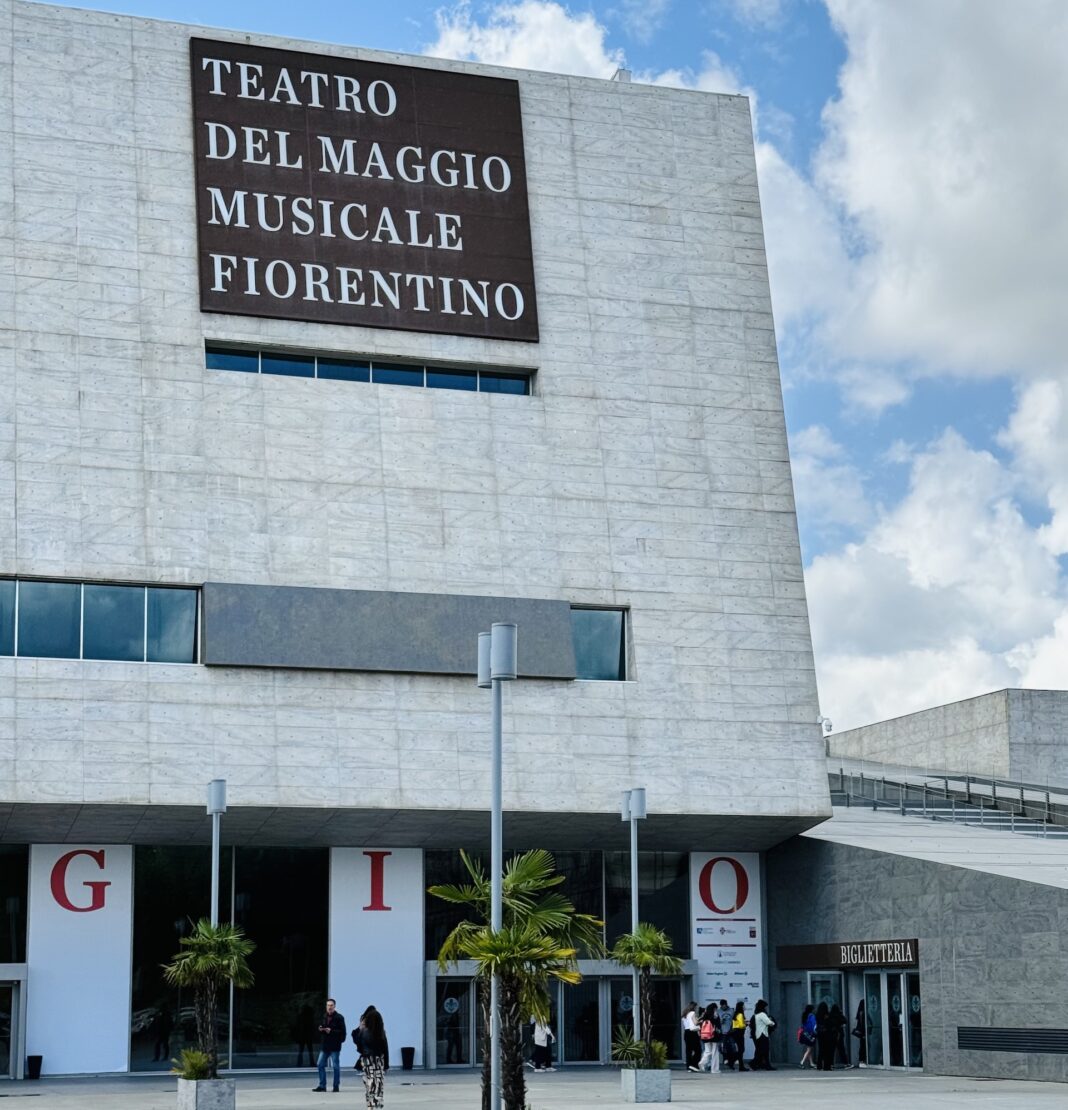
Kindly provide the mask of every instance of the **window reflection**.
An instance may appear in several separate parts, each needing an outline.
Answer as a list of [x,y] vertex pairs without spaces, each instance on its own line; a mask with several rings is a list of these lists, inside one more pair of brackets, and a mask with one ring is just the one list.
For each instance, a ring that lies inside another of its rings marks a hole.
[[575,608],[571,610],[573,642],[576,662],[576,678],[583,679],[622,681],[626,676],[625,658],[624,613],[620,609],[593,609]]
[[14,579],[0,579],[0,655],[14,655],[15,603],[16,585]]
[[149,587],[148,592],[147,621],[147,658],[149,662],[194,663],[196,658],[196,634],[197,590]]
[[[688,854],[679,852],[638,852],[639,887],[639,918],[665,931],[672,941],[673,953],[683,958],[690,958],[689,883]],[[605,852],[606,941],[610,947],[620,935],[631,931],[630,889],[630,857],[628,852]]]
[[78,658],[80,654],[80,630],[81,586],[76,583],[22,581],[19,585],[18,645],[20,655],[57,658]]
[[97,585],[85,585],[84,601],[83,657],[87,659],[143,661],[144,655],[145,591],[143,587],[132,587]]
[[[325,1003],[327,984],[329,857],[327,849],[236,849],[234,920],[258,946],[254,955],[255,982],[251,988],[235,992],[233,1031],[233,1068],[295,1067],[319,1042],[312,1030]],[[357,1014],[345,1013],[351,1028]]]

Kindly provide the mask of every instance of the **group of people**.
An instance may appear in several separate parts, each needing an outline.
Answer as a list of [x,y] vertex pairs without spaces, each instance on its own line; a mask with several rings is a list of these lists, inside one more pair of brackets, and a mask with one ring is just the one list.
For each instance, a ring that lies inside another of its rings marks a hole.
[[[752,1016],[747,1019],[744,1002],[740,999],[732,1010],[725,998],[699,1009],[695,1000],[689,1003],[682,1015],[683,1035],[687,1069],[696,1072],[718,1073],[721,1069],[743,1071],[756,1070],[775,1070],[770,1062],[770,1032],[776,1023],[768,1012],[767,1002],[762,998],[756,1002]],[[753,1042],[754,1052],[751,1063],[748,1067],[745,1060],[745,1038],[747,1030]]]
[[[803,1051],[799,1065],[802,1069],[809,1067],[824,1071],[832,1071],[836,1061],[843,1067],[851,1067],[846,1045],[845,1030],[848,1020],[837,1003],[828,1007],[827,1002],[820,1002],[818,1006],[806,1005],[802,1014],[797,1037]],[[862,1019],[862,1009],[858,1014],[858,1026]]]
[[[367,1110],[380,1110],[384,1105],[384,1077],[389,1068],[389,1049],[381,1013],[371,1004],[360,1016],[358,1027],[350,1034],[359,1054],[355,1067],[362,1073]],[[318,1086],[312,1089],[317,1092],[327,1092],[327,1065],[332,1067],[334,1092],[340,1091],[340,1052],[346,1036],[346,1025],[344,1017],[337,1009],[335,999],[328,999],[317,1031],[321,1036],[321,1046],[317,1061],[318,1073]]]

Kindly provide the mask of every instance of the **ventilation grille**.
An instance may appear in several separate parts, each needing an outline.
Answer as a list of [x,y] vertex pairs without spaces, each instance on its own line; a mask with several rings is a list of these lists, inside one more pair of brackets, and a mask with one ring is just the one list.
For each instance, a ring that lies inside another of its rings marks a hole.
[[957,1048],[961,1049],[1023,1053],[1068,1054],[1068,1029],[1020,1029],[996,1027],[957,1027]]

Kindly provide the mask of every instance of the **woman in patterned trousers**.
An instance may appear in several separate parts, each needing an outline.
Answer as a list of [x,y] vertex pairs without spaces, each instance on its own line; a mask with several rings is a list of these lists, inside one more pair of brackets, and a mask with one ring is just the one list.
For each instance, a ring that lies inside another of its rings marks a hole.
[[359,1026],[355,1033],[354,1039],[361,1058],[367,1110],[381,1110],[384,1106],[384,1076],[389,1067],[389,1050],[382,1017],[374,1006],[369,1006],[361,1016]]

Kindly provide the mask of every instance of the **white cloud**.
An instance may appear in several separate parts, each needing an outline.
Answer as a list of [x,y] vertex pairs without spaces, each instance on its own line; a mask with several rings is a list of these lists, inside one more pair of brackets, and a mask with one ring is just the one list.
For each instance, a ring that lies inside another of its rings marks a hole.
[[827,0],[832,19],[846,42],[849,56],[840,75],[840,96],[823,113],[828,136],[818,158],[817,185],[860,239],[853,284],[859,293],[825,321],[827,343],[844,357],[916,361],[921,371],[951,370],[965,374],[1062,374],[1065,364],[1059,325],[1068,296],[1068,207],[1063,202],[1063,182],[1068,179],[1068,145],[1060,141],[1068,90],[1064,52],[1068,37],[1068,6],[1061,0],[1035,0],[1011,6],[994,0],[899,0],[892,4],[863,0]]
[[632,38],[641,43],[647,43],[659,29],[670,6],[672,0],[623,0],[611,14],[616,15],[626,31]]
[[772,26],[778,24],[782,17],[782,0],[729,0],[729,5],[736,18],[741,22],[750,26]]
[[1049,673],[1056,648],[1048,640],[1068,636],[1068,626],[1056,633],[1068,609],[1060,568],[1040,532],[1025,520],[1014,500],[1020,483],[1012,463],[969,447],[957,433],[949,431],[922,451],[912,453],[909,491],[896,507],[880,511],[861,541],[815,558],[806,573],[822,707],[840,729],[979,693],[996,686],[1015,685]]
[[624,63],[622,51],[606,47],[606,29],[589,13],[573,15],[560,4],[546,0],[522,0],[515,4],[502,3],[491,9],[484,23],[475,19],[466,3],[438,12],[438,39],[423,50],[429,55],[528,69],[548,70],[579,75],[608,78]]
[[824,425],[812,425],[791,436],[791,459],[798,512],[806,522],[806,530],[811,536],[823,539],[839,535],[843,530],[851,532],[868,524],[873,516],[865,494],[862,473],[845,459],[845,453]]

